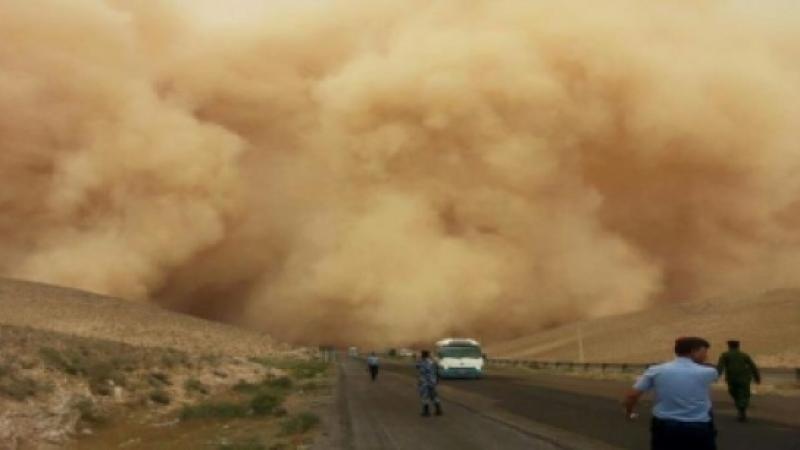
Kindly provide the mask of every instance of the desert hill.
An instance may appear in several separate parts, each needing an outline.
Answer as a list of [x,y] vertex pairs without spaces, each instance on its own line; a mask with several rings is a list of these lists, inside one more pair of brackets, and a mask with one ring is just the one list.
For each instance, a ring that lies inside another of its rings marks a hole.
[[672,357],[671,350],[672,341],[679,336],[699,335],[710,340],[712,358],[724,349],[726,340],[733,338],[741,340],[744,350],[750,353],[764,366],[783,367],[800,367],[800,290],[778,290],[751,297],[720,299],[657,305],[642,311],[565,325],[504,342],[487,345],[486,350],[491,356],[527,359],[577,361],[579,357],[578,335],[582,335],[585,362],[648,362],[664,360]]
[[[102,449],[124,447],[135,449],[170,448],[240,448],[238,443],[264,448],[261,443],[310,442],[318,417],[313,414],[319,397],[327,395],[328,365],[315,357],[312,351],[280,345],[264,334],[167,311],[151,305],[106,297],[78,290],[16,280],[0,279],[0,449],[18,450],[27,449],[51,450],[67,448]],[[307,427],[285,431],[302,418]]]
[[102,339],[143,347],[165,347],[185,351],[201,351],[205,353],[223,353],[230,356],[250,356],[272,351],[278,347],[270,337],[264,334],[165,310],[154,305],[117,299],[74,289],[24,281],[0,278],[0,324],[26,327],[69,334],[82,337]]

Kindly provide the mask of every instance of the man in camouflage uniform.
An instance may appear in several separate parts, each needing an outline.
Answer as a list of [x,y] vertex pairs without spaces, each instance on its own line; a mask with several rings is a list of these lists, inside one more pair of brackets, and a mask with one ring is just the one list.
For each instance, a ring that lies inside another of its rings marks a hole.
[[418,391],[423,405],[422,412],[422,416],[426,417],[430,416],[430,408],[431,402],[435,407],[435,411],[436,415],[442,415],[442,410],[440,401],[436,390],[437,380],[436,364],[432,359],[428,350],[421,351],[421,359],[417,362],[416,366],[418,373]]
[[729,350],[720,356],[717,368],[720,375],[725,374],[725,378],[728,385],[728,391],[735,403],[738,413],[738,419],[741,423],[747,420],[746,411],[749,405],[750,395],[750,384],[752,379],[760,385],[760,374],[757,367],[749,355],[741,351],[739,341],[732,340],[728,342]]

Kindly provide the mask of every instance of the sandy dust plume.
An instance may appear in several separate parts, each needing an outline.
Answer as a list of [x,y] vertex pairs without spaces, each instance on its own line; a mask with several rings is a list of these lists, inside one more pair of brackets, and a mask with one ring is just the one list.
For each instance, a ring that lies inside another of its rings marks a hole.
[[555,323],[640,309],[650,303],[799,286],[800,251],[800,8],[793,2],[611,0],[606,2],[506,0],[231,2],[72,0],[0,0],[0,274],[63,284],[134,299],[156,301],[174,309],[263,328],[284,339],[300,342],[404,343],[458,333],[489,338],[516,335]]

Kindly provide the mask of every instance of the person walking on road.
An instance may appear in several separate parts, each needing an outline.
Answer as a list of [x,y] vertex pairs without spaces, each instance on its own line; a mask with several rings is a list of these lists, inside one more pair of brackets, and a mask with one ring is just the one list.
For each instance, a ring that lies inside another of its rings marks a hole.
[[373,382],[375,381],[378,375],[379,369],[379,359],[373,351],[367,358],[367,364],[370,375]]
[[710,387],[718,378],[717,369],[705,363],[710,342],[698,337],[683,337],[675,340],[675,349],[676,357],[673,361],[649,367],[637,381],[623,402],[629,419],[635,419],[634,407],[645,392],[655,390],[655,402],[652,412],[653,416],[651,426],[651,450],[716,450],[716,432],[711,411]]
[[749,405],[751,391],[750,388],[751,380],[760,385],[761,380],[759,371],[757,367],[750,356],[740,350],[740,342],[736,340],[731,340],[727,342],[728,346],[728,350],[721,355],[718,362],[717,369],[720,375],[724,374],[728,388],[728,392],[733,399],[738,413],[737,419],[741,422],[747,421],[746,411]]
[[442,409],[436,388],[438,382],[436,370],[436,364],[432,359],[428,350],[421,351],[421,359],[417,362],[416,366],[418,373],[418,389],[422,404],[422,416],[427,417],[431,415],[430,411],[431,403],[435,408],[436,415],[442,415]]

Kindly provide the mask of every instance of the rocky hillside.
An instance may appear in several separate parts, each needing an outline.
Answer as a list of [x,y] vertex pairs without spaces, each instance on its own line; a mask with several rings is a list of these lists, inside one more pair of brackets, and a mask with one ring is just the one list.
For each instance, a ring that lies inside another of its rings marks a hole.
[[330,382],[328,365],[312,351],[278,346],[266,335],[169,312],[143,304],[104,297],[80,291],[18,281],[1,280],[0,289],[0,449],[107,449],[111,448],[286,449],[301,447],[311,439],[318,420],[318,402],[325,398]]

